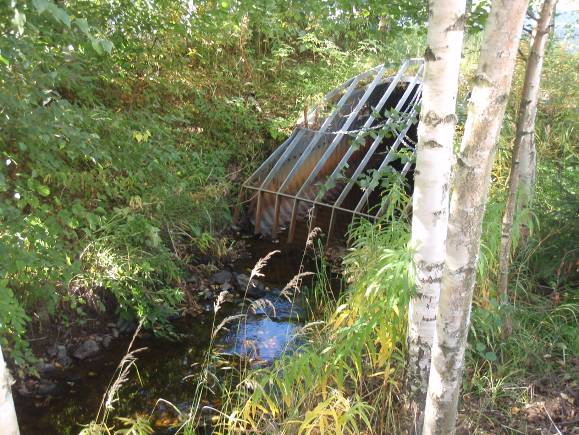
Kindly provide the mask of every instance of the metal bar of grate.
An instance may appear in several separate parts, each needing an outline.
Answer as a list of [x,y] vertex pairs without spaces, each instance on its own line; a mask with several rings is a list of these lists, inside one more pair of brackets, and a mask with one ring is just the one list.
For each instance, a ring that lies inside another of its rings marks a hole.
[[[332,122],[356,88],[359,81],[373,73],[377,68],[373,69],[357,76],[352,80],[346,91],[342,96],[337,104],[335,109],[328,118],[325,119],[319,130],[315,132],[314,136],[311,140],[306,148],[291,170],[278,190],[282,192],[287,184],[292,178],[304,162],[305,158],[318,143],[322,137],[324,132],[329,128]],[[266,181],[270,182],[276,174],[272,170],[269,175],[261,185],[257,197],[257,203],[254,232],[257,234],[260,233],[261,227],[262,208],[263,188],[267,185]],[[297,140],[294,145],[298,143]],[[282,164],[286,162],[279,162]]]
[[295,148],[300,142],[305,133],[305,129],[299,129],[298,133],[293,138],[282,155],[278,160],[260,185],[260,191],[258,191],[255,225],[255,232],[256,234],[260,232],[262,212],[262,201],[263,195],[261,190],[271,182],[276,175],[276,173],[287,160]]
[[[413,123],[413,117],[416,113],[416,104],[422,89],[422,85],[419,86],[416,92],[416,98],[414,99],[414,103],[411,107],[411,111],[404,127],[403,131],[398,134],[397,137],[377,171],[379,174],[381,170],[384,170],[384,167],[393,160],[400,144]],[[354,211],[359,212],[373,190],[373,188],[369,187],[365,191],[363,195],[360,199]]]
[[[346,208],[340,207],[336,207],[332,205],[313,199],[304,198],[300,198],[301,201],[309,203],[313,205],[322,206],[330,208],[336,208],[337,210],[352,213],[352,210]],[[277,191],[274,191],[266,189],[260,189],[256,187],[250,186],[249,185],[248,189],[258,191],[262,190],[264,193],[268,193],[274,195],[279,195],[279,196],[291,199],[295,199],[298,198],[294,195],[286,193],[281,193]],[[371,219],[375,219],[376,215],[367,214],[369,213],[359,212],[358,215]]]
[[[411,61],[406,61],[402,66],[397,73],[393,78],[389,86],[382,97],[379,101],[375,109],[376,111],[380,111],[396,87],[399,83],[402,76],[407,69]],[[338,176],[344,168],[352,154],[353,154],[355,150],[353,144],[352,144],[346,153],[342,158],[328,179],[327,183],[330,184],[336,181]],[[371,124],[365,124],[363,128],[368,128]],[[374,118],[372,115],[369,119],[373,122]],[[360,137],[358,133],[357,138]]]
[[249,177],[243,184],[238,196],[238,200],[235,209],[233,218],[233,222],[236,223],[239,221],[240,210],[242,206],[245,194],[245,190],[242,188],[247,188],[254,179],[258,177],[261,173],[265,171],[268,166],[273,165],[278,159],[280,155],[288,146],[295,137],[297,133],[297,130],[294,130],[290,136],[277,148],[274,151]]
[[[298,130],[296,128],[291,134],[279,147],[275,149],[273,153],[257,168],[244,183],[243,186],[246,187],[251,184],[254,179],[270,165],[274,166],[275,162],[279,161],[279,157],[282,152],[288,148],[288,146],[296,136],[298,134]],[[267,172],[270,172],[274,169],[271,169]]]
[[[338,103],[335,110],[331,114],[316,133],[292,169],[289,173],[280,187],[278,191],[283,191],[287,185],[288,182],[299,169],[313,148],[319,141],[322,135],[327,129],[336,116],[338,115],[340,110],[354,91],[358,82],[362,77],[358,75],[359,79],[352,82],[347,91],[342,97]],[[365,78],[376,69],[373,69],[363,76]]]
[[[278,161],[278,157],[282,152],[291,142],[298,132],[297,128],[280,146],[276,148],[272,154],[254,171],[243,184],[243,187],[249,187],[255,178],[257,178],[264,169]],[[357,76],[350,79],[345,82],[325,95],[323,99],[324,103],[327,103],[358,78],[366,76],[369,72],[369,71],[361,73]],[[319,108],[315,108],[308,114],[307,119],[309,123],[314,120]],[[298,122],[299,123],[305,124],[303,116]],[[268,171],[271,172],[273,168]]]

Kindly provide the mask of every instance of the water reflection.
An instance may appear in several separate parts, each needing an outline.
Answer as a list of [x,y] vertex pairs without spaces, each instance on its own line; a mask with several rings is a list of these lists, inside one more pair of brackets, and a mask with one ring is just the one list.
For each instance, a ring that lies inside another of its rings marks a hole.
[[283,352],[290,349],[297,329],[300,325],[300,318],[303,318],[303,312],[300,307],[282,298],[278,298],[261,308],[255,310],[249,309],[248,315],[226,334],[220,342],[224,353],[229,353],[246,357],[255,363],[269,363],[280,357]]

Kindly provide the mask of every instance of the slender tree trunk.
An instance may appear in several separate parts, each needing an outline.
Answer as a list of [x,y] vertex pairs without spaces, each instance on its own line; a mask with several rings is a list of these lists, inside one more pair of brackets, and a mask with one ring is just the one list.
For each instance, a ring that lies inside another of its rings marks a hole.
[[556,7],[556,3],[555,6],[553,8],[551,21],[549,31],[549,35],[551,38],[552,40],[555,36],[555,31]]
[[411,299],[409,307],[408,340],[409,358],[407,378],[407,388],[415,424],[415,432],[420,434],[430,366],[430,353],[434,335],[436,316],[445,252],[444,246],[448,219],[450,172],[453,158],[453,140],[456,122],[455,112],[465,17],[466,0],[435,0],[430,2],[430,12],[427,47],[425,54],[425,69],[420,121],[418,128],[417,158],[413,198],[412,245],[415,250],[414,263],[416,274],[416,296]]
[[499,295],[504,303],[508,298],[508,277],[512,239],[512,227],[516,210],[524,211],[528,206],[532,193],[534,185],[536,161],[536,153],[534,137],[535,122],[539,95],[542,66],[550,28],[557,0],[545,0],[542,8],[540,17],[536,28],[534,40],[527,63],[523,88],[518,115],[515,142],[513,149],[507,201],[502,223],[501,244],[499,263],[500,270],[499,285]]
[[11,392],[11,378],[3,358],[1,347],[0,348],[0,433],[3,435],[18,435],[19,431],[14,404]]
[[453,179],[444,271],[433,346],[423,434],[455,434],[458,400],[464,363],[464,356],[469,326],[473,291],[476,275],[483,219],[490,181],[491,170],[511,84],[522,27],[528,0],[495,0],[492,5],[486,28],[466,123]]
[[[545,0],[541,13],[541,17],[535,32],[535,38],[541,39],[541,45],[537,45],[537,49],[536,53],[534,48],[536,44],[534,43],[529,57],[528,64],[535,63],[534,79],[537,82],[531,87],[536,93],[530,94],[534,99],[534,107],[533,112],[528,112],[532,117],[532,122],[529,118],[529,125],[532,125],[533,134],[526,138],[528,146],[528,153],[523,145],[521,148],[521,156],[519,172],[520,174],[520,182],[518,203],[522,211],[527,208],[532,200],[534,193],[536,173],[536,153],[534,129],[537,107],[539,96],[541,75],[545,51],[549,37],[554,35],[555,16],[557,0],[552,0],[548,2]],[[543,21],[542,16],[546,13],[547,3],[549,3],[551,21]],[[525,82],[527,82],[527,76],[530,72],[526,72]],[[523,129],[523,136],[524,132],[530,129]]]

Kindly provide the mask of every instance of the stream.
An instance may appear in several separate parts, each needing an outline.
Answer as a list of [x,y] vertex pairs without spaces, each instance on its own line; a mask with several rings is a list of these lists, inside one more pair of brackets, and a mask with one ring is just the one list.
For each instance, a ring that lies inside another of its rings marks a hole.
[[[168,403],[157,401],[162,398],[186,413],[190,408],[196,389],[195,375],[199,370],[209,346],[214,318],[212,309],[198,315],[185,317],[176,321],[176,328],[181,337],[178,341],[163,340],[142,332],[133,345],[133,349],[147,348],[137,354],[137,371],[131,370],[129,379],[120,390],[120,401],[115,404],[114,416],[152,415],[153,428],[160,433],[171,433],[168,429],[176,420],[176,413]],[[217,317],[216,324],[227,316],[248,312],[244,320],[219,333],[214,345],[221,352],[246,356],[259,365],[269,364],[286,350],[296,329],[304,323],[304,313],[297,298],[292,303],[279,295],[279,289],[284,287],[298,271],[302,257],[303,245],[273,245],[267,240],[249,239],[245,241],[251,256],[234,264],[233,272],[249,274],[256,261],[275,248],[283,252],[273,256],[263,270],[264,276],[258,279],[268,287],[264,297],[272,303],[253,312],[237,300],[224,304]],[[51,393],[40,397],[25,397],[15,391],[15,401],[22,435],[76,434],[95,417],[103,396],[117,366],[127,350],[132,335],[126,334],[115,340],[105,349],[93,357],[46,375],[56,387]]]

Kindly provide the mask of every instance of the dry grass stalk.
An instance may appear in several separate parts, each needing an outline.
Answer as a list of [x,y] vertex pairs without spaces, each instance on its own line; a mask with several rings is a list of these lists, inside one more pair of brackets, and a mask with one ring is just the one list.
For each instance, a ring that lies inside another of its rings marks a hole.
[[136,354],[147,349],[148,348],[142,348],[131,350],[134,343],[142,327],[143,322],[141,321],[137,327],[128,346],[126,353],[115,370],[115,374],[108,387],[100,403],[96,418],[96,422],[98,422],[103,412],[103,424],[106,419],[108,411],[114,409],[113,405],[117,400],[116,395],[124,383],[128,380],[130,369],[136,366]]
[[213,330],[212,335],[212,339],[214,339],[219,331],[228,323],[234,320],[242,318],[244,318],[247,316],[244,314],[239,314],[237,315],[229,316],[222,320],[218,326]]
[[307,237],[306,243],[305,245],[306,249],[309,248],[313,248],[314,247],[313,242],[316,237],[321,234],[322,231],[320,227],[314,227],[309,233]]
[[274,250],[276,251],[272,251],[265,256],[259,259],[258,261],[253,268],[250,275],[250,282],[255,277],[260,277],[264,276],[261,272],[261,271],[267,264],[267,263],[272,256],[281,252],[280,250]]
[[275,306],[270,300],[263,298],[256,300],[251,303],[249,308],[253,311],[254,315],[258,310],[262,309],[265,313],[265,308],[267,307],[271,308],[272,314],[273,312],[273,317],[277,317]]
[[229,293],[226,291],[221,291],[218,296],[218,297],[214,303],[214,312],[216,315],[225,299],[225,296]]
[[295,275],[281,291],[280,295],[286,298],[291,303],[291,297],[294,294],[299,292],[300,288],[301,280],[305,277],[310,276],[315,274],[312,272],[302,272]]

